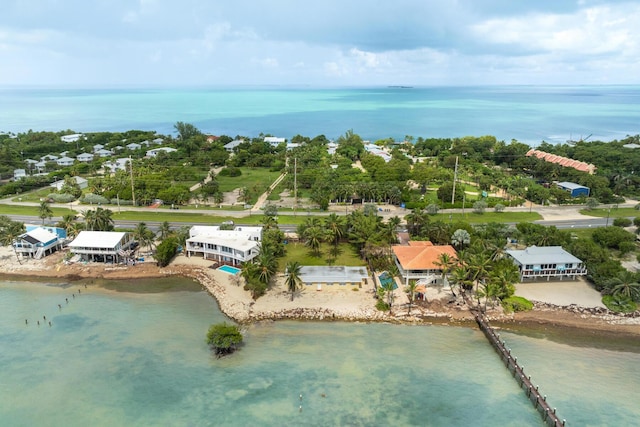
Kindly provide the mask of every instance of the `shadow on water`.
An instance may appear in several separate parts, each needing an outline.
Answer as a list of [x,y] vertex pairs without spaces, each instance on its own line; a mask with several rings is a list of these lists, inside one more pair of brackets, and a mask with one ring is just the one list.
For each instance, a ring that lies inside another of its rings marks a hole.
[[636,335],[606,330],[585,329],[565,326],[524,323],[508,323],[492,322],[493,326],[497,327],[502,330],[519,335],[537,339],[546,339],[556,343],[568,345],[573,347],[592,348],[615,351],[636,353],[640,354],[640,338]]
[[141,294],[171,292],[201,292],[203,289],[200,283],[192,279],[180,277],[172,277],[168,278],[139,279],[131,280],[110,280],[96,279],[92,280],[90,284],[99,286],[104,289],[120,292],[140,293]]

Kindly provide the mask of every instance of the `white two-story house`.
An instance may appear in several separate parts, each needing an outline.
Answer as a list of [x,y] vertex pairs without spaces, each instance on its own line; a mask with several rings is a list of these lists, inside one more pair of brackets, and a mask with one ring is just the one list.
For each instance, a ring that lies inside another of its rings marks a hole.
[[203,258],[215,260],[221,263],[228,264],[236,266],[244,262],[250,261],[258,255],[260,248],[260,244],[262,237],[262,227],[237,226],[230,230],[221,230],[219,226],[193,226],[190,230],[190,237],[186,242],[186,251],[188,256],[202,254]]

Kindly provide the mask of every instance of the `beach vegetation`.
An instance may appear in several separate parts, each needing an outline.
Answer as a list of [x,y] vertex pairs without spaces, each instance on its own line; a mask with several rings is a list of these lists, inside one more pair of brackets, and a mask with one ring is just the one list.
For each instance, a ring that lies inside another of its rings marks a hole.
[[615,218],[613,221],[613,226],[620,227],[624,228],[632,225],[632,220],[628,218],[624,217],[618,217],[620,218]]
[[620,249],[620,245],[624,242],[635,242],[636,238],[634,234],[619,227],[601,227],[594,230],[592,236],[593,240],[600,245],[606,248],[613,249]]
[[634,313],[637,309],[637,303],[630,298],[617,295],[605,295],[602,299],[603,304],[607,307],[610,311],[618,313]]
[[222,322],[224,323],[212,324],[208,330],[206,342],[213,350],[217,357],[221,357],[232,353],[243,343],[243,336],[238,326]]
[[287,264],[285,272],[285,285],[287,289],[291,294],[291,300],[293,301],[295,293],[300,289],[302,285],[302,281],[300,275],[301,265],[296,261],[292,261]]
[[24,224],[24,223],[16,221],[11,220],[8,216],[4,215],[0,215],[0,243],[4,246],[12,246],[17,260],[21,264],[20,258],[18,253],[14,244],[19,238],[26,230]]
[[102,208],[103,207],[97,207],[95,210],[89,209],[82,211],[81,214],[84,218],[87,230],[94,231],[113,231],[114,227],[114,222],[112,217],[113,213],[111,210]]
[[506,313],[518,312],[527,311],[533,309],[533,303],[526,298],[515,295],[501,300],[501,304],[503,308]]
[[173,259],[177,255],[179,246],[179,239],[175,236],[170,236],[162,241],[157,247],[154,257],[156,259],[158,267],[164,267],[168,265]]

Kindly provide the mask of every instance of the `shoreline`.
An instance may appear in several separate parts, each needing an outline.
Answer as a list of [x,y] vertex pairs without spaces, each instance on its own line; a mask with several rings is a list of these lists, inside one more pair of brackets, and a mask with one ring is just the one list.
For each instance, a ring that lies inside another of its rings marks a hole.
[[[114,266],[97,263],[65,265],[62,261],[63,251],[40,260],[25,260],[21,266],[16,261],[15,255],[7,248],[2,248],[3,252],[0,256],[0,279],[33,281],[62,280],[73,282],[85,279],[126,280],[161,278],[177,276],[189,278],[196,281],[216,302],[222,313],[239,324],[252,324],[267,321],[290,320],[364,322],[377,322],[416,325],[434,324],[464,327],[477,327],[472,314],[460,299],[454,304],[449,304],[451,293],[438,290],[428,296],[428,304],[413,304],[410,315],[401,298],[406,296],[398,293],[397,303],[391,313],[381,312],[375,308],[372,285],[370,289],[353,290],[339,287],[320,292],[306,288],[296,294],[293,301],[284,287],[284,277],[278,275],[274,285],[264,296],[254,301],[248,292],[229,274],[209,268],[211,262],[201,258],[178,256],[168,267],[160,268],[151,262],[140,263],[135,266]],[[532,311],[504,315],[500,309],[489,310],[487,315],[493,327],[510,331],[532,331],[536,333],[548,333],[573,331],[577,334],[599,338],[640,338],[640,313],[624,316],[614,314],[603,308],[589,308],[576,305],[560,306],[543,302],[536,302]]]

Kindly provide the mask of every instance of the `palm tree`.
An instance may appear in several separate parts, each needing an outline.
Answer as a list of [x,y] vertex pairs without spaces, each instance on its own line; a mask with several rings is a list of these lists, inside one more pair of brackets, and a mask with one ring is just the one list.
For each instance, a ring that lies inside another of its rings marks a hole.
[[451,242],[455,247],[459,249],[470,244],[471,240],[470,234],[467,230],[461,229],[456,229],[451,238]]
[[401,224],[401,220],[398,216],[394,216],[389,218],[386,224],[385,224],[383,232],[389,245],[397,243],[397,227]]
[[152,247],[155,234],[148,228],[144,222],[139,222],[133,232],[133,237],[140,243],[141,247],[146,246],[150,248]]
[[313,251],[316,256],[319,256],[319,250],[321,243],[324,239],[325,235],[324,230],[319,227],[313,226],[306,229],[304,235],[305,241],[305,245],[309,247]]
[[21,263],[20,258],[19,258],[17,250],[14,244],[19,238],[20,235],[24,234],[25,228],[24,224],[16,221],[12,221],[9,217],[2,215],[0,218],[0,243],[4,246],[12,246],[17,259],[20,265]]
[[636,301],[640,299],[640,285],[638,282],[636,274],[627,271],[623,271],[615,277],[606,281],[606,292],[617,297],[624,297]]
[[159,234],[160,240],[165,240],[171,233],[171,227],[168,221],[165,221],[160,225],[159,230]]
[[471,274],[468,268],[464,265],[459,265],[451,270],[450,280],[452,284],[457,285],[462,292],[473,285],[473,281],[471,278]]
[[45,221],[45,219],[51,219],[53,215],[53,212],[49,205],[49,204],[46,200],[42,200],[39,205],[39,215],[38,215],[42,220],[42,225],[44,225]]
[[409,301],[408,310],[408,314],[410,314],[411,308],[413,303],[415,299],[416,290],[417,286],[417,281],[413,280],[410,280],[408,285],[405,287],[405,291],[407,294]]
[[277,261],[274,255],[269,250],[264,247],[262,247],[259,254],[254,260],[257,266],[257,276],[261,283],[268,285],[276,272],[277,266]]
[[[491,268],[491,262],[489,257],[484,253],[478,253],[480,254],[475,254],[470,257],[468,267],[472,278],[476,284],[476,292],[478,292],[480,282],[484,282],[488,276]],[[479,305],[479,299],[478,302]]]
[[337,247],[338,242],[344,233],[344,222],[343,217],[339,216],[335,213],[331,213],[325,220],[325,227],[327,231],[328,236],[334,244],[334,247]]
[[300,275],[301,266],[298,261],[292,261],[287,264],[286,269],[286,277],[285,284],[289,292],[291,292],[291,301],[293,301],[295,292],[300,288],[302,283]]
[[65,230],[68,236],[71,234],[71,231],[74,227],[76,216],[75,214],[65,214],[62,218],[56,225],[56,226]]
[[[442,253],[438,255],[438,259],[433,263],[442,270],[442,282],[443,288],[446,284],[447,274],[457,263],[456,258],[447,253]],[[451,286],[451,290],[454,297],[456,296]]]

